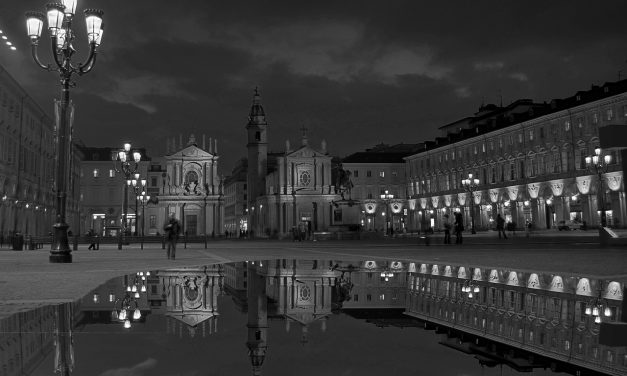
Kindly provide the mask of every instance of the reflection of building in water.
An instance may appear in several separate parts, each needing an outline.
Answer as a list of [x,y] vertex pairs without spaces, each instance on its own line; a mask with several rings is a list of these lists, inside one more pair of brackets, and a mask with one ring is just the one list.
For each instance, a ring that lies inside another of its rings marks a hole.
[[371,309],[404,308],[405,304],[406,278],[406,264],[398,261],[357,261],[351,262],[343,261],[335,264],[334,269],[342,272],[340,280],[340,283],[345,280],[351,284],[350,291],[344,291],[345,296],[342,303],[342,308],[347,309]]
[[247,262],[239,262],[235,263],[224,264],[224,286],[225,290],[231,297],[235,304],[236,308],[243,312],[247,312],[247,288],[248,284],[247,277],[247,270],[248,266]]
[[266,277],[266,292],[271,304],[271,311],[274,316],[281,316],[285,318],[286,330],[290,331],[291,323],[299,323],[302,334],[301,341],[305,344],[308,340],[307,334],[310,325],[318,320],[323,331],[325,330],[327,317],[331,314],[332,304],[332,291],[339,273],[331,269],[333,262],[318,260],[292,260],[283,259],[265,263],[259,267],[259,273]]
[[[627,375],[627,346],[609,347],[598,342],[600,325],[594,322],[594,317],[586,314],[586,309],[599,296],[611,317],[604,316],[602,320],[615,321],[621,314],[622,284],[617,282],[603,282],[579,277],[553,275],[505,270],[485,270],[460,266],[415,264],[410,263],[408,294],[406,305],[406,314],[443,327],[451,336],[455,332],[462,332],[459,342],[471,340],[476,348],[486,339],[494,341],[494,346],[480,349],[485,353],[499,359],[504,363],[529,369],[534,367],[534,355],[550,358],[549,365],[556,370],[583,375],[591,370],[613,375]],[[512,346],[504,353],[499,353],[503,346]],[[470,298],[468,290],[475,293]]]
[[52,350],[55,355],[55,368],[62,375],[69,375],[74,366],[73,349],[71,338],[72,323],[79,320],[81,313],[78,304],[68,303],[44,306],[9,316],[0,316],[0,375],[7,376],[28,375],[35,371]]
[[191,337],[195,336],[197,330],[201,331],[203,335],[210,334],[217,330],[218,305],[217,300],[222,288],[222,266],[217,265],[198,268],[191,268],[171,269],[157,272],[164,302],[159,310],[166,316],[174,319],[174,321],[168,320],[166,329],[168,333],[177,333],[182,336],[183,327],[186,326]]

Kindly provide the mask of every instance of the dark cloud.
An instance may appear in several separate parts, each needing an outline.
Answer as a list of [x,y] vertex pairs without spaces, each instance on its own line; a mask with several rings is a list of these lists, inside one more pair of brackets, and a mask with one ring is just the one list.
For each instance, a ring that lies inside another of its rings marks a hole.
[[[245,124],[254,86],[260,86],[269,121],[270,149],[281,150],[287,137],[298,144],[302,126],[308,127],[312,145],[326,138],[330,152],[342,156],[379,143],[417,142],[437,136],[437,127],[474,112],[481,103],[529,98],[543,100],[566,96],[595,84],[617,79],[619,69],[627,76],[625,26],[622,18],[627,10],[625,1],[606,1],[601,5],[586,1],[476,2],[454,1],[425,2],[407,1],[368,2],[360,1],[274,2],[188,0],[184,2],[80,0],[79,9],[105,7],[105,37],[94,72],[76,79],[78,86],[71,92],[77,106],[75,132],[86,144],[95,146],[118,145],[125,139],[147,147],[153,156],[165,152],[165,138],[183,134],[218,138],[224,175],[228,173],[237,159],[245,155]],[[43,8],[45,1],[25,0],[0,4],[0,26],[18,47],[18,51],[1,50],[0,61],[44,108],[51,109],[52,98],[59,96],[58,80],[50,73],[41,71],[30,60],[23,15],[26,10]],[[76,44],[79,58],[85,54],[82,16],[75,23],[80,37]],[[50,60],[46,40],[41,41],[41,59]]]

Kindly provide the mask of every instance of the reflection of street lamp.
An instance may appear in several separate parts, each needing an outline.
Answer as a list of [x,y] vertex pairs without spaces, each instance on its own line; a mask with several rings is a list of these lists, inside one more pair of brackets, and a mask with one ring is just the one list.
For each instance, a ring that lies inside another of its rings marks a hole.
[[462,179],[462,186],[466,192],[470,193],[471,213],[471,233],[476,234],[474,219],[474,192],[476,191],[480,181],[476,178],[473,179],[473,174],[469,173],[467,179]]
[[55,101],[56,117],[56,173],[55,180],[56,202],[56,222],[53,226],[54,234],[49,261],[56,263],[72,263],[72,258],[67,235],[66,210],[67,188],[70,178],[69,170],[71,154],[70,147],[73,112],[73,106],[70,101],[70,87],[75,85],[71,80],[73,74],[77,73],[81,75],[88,73],[95,65],[97,50],[103,36],[102,10],[88,9],[84,11],[87,29],[87,35],[90,48],[88,57],[84,62],[77,65],[72,64],[71,59],[75,52],[73,45],[75,33],[72,29],[72,22],[75,14],[76,0],[63,0],[62,4],[52,3],[47,5],[47,21],[55,67],[50,64],[43,64],[38,57],[37,49],[44,22],[44,14],[40,12],[27,12],[27,33],[30,38],[33,59],[38,66],[47,71],[55,71],[59,72],[62,89],[62,96],[60,101]]
[[143,191],[142,190],[141,195],[137,196],[137,202],[138,200],[141,205],[142,209],[142,221],[141,242],[141,249],[143,249],[144,238],[145,234],[145,207],[148,202],[149,202],[150,198],[150,196],[146,194],[147,193]]
[[[123,173],[127,182],[124,186],[123,213],[123,220],[118,243],[118,250],[122,249],[122,236],[126,233],[127,223],[128,201],[128,188],[132,183],[131,177],[138,169],[141,158],[141,154],[137,151],[131,153],[131,143],[125,143],[123,150],[121,150],[112,154],[112,158],[114,165],[115,171]],[[137,180],[138,176],[134,179]]]
[[598,296],[591,301],[586,306],[585,311],[585,315],[594,317],[594,321],[596,324],[600,324],[602,320],[601,317],[602,315],[608,318],[612,316],[612,311],[607,302],[606,299],[602,298],[603,286],[601,281],[598,291]]
[[386,225],[385,232],[387,236],[390,227],[389,224],[390,219],[389,218],[389,204],[390,200],[394,198],[394,194],[390,194],[388,190],[385,190],[385,193],[380,195],[381,200],[385,203],[386,207],[386,211],[382,214],[386,217],[385,222]]
[[608,166],[611,161],[611,155],[608,154],[601,156],[602,151],[600,147],[594,149],[594,155],[585,157],[586,165],[590,171],[597,174],[599,187],[598,190],[599,209],[600,211],[601,227],[607,227],[606,219],[605,196],[603,181],[603,174],[607,172]]
[[472,299],[474,295],[478,294],[480,291],[480,289],[478,285],[474,284],[472,280],[465,280],[462,286],[461,291],[466,294],[468,298]]

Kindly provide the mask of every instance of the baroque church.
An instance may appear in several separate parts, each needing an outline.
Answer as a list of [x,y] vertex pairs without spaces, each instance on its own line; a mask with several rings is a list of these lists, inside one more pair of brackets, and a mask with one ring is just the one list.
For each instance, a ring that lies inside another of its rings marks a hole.
[[332,159],[327,150],[326,143],[323,139],[319,148],[315,148],[310,145],[304,128],[300,146],[293,148],[287,140],[283,152],[268,152],[268,124],[259,92],[256,88],[246,127],[248,139],[247,208],[249,229],[253,236],[289,237],[296,233],[304,233],[309,239],[314,231],[331,231],[333,227],[342,223],[341,210],[333,203],[341,198],[336,192],[332,177]]
[[191,135],[186,146],[177,148],[173,144],[157,171],[148,171],[148,176],[157,174],[161,181],[158,197],[158,205],[150,207],[151,213],[156,219],[156,224],[164,224],[170,213],[174,213],[179,219],[184,230],[188,236],[217,235],[221,233],[223,225],[222,180],[218,175],[218,165],[217,140],[209,141],[209,147],[207,152],[203,138],[203,148],[199,148],[194,135]]

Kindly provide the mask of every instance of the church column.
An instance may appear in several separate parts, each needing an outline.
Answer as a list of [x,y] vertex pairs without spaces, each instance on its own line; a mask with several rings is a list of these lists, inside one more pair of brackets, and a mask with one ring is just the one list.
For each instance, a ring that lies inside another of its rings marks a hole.
[[539,197],[536,204],[537,206],[537,221],[534,217],[535,225],[536,229],[546,229],[547,227],[546,216],[546,203],[544,199],[544,198]]
[[212,193],[212,194],[216,195],[219,194],[218,184],[217,167],[217,160],[213,159],[212,162],[212,168],[211,177],[213,186]]
[[209,175],[209,180],[210,194],[212,195],[216,194],[215,193],[214,181],[215,177],[213,173],[213,166],[214,162],[213,159],[212,159],[209,165],[210,172]]

